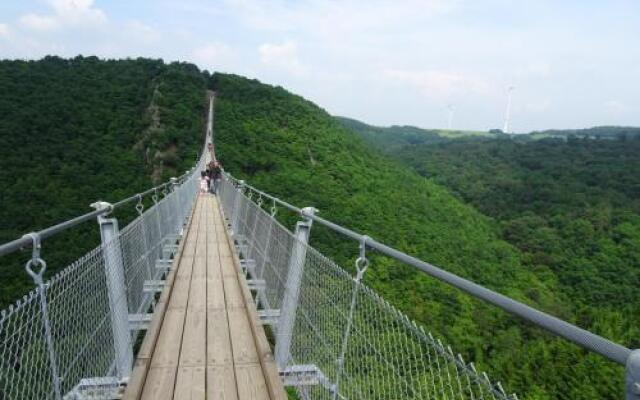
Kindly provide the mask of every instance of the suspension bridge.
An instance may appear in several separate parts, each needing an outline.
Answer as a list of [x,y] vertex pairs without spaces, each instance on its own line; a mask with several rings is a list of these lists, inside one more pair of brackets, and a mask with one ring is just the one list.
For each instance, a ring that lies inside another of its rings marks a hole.
[[[33,279],[34,289],[0,313],[0,399],[285,399],[289,398],[310,399],[518,399],[513,394],[402,313],[361,282],[369,266],[367,252],[373,250],[414,267],[435,278],[625,367],[625,399],[640,399],[640,351],[629,349],[429,264],[316,215],[314,207],[298,208],[224,172],[218,195],[198,193],[200,171],[215,155],[208,145],[213,142],[213,95],[210,100],[205,146],[197,165],[180,177],[115,203],[95,202],[94,211],[0,246],[0,256],[25,248],[32,250],[24,271]],[[102,242],[99,246],[46,281],[43,276],[47,266],[40,253],[46,239],[79,224],[97,220]],[[360,244],[354,276],[309,245],[313,224],[320,224]],[[121,230],[112,211],[133,205],[139,216]],[[300,218],[292,232],[275,219],[279,209],[296,213]],[[154,205],[145,209],[143,199],[150,196]]]

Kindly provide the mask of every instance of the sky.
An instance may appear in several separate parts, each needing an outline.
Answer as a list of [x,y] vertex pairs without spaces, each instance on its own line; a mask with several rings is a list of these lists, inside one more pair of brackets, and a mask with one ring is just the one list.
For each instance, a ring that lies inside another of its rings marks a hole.
[[312,101],[335,115],[348,116],[376,125],[412,125],[428,128],[448,128],[450,112],[452,129],[484,130],[504,127],[508,88],[513,86],[510,131],[523,132],[553,128],[581,128],[599,125],[640,126],[640,0],[591,0],[394,0],[153,0],[0,0],[0,59],[37,59],[49,54],[62,56],[95,55],[105,58],[146,57],[193,62],[203,69],[239,74],[281,86]]

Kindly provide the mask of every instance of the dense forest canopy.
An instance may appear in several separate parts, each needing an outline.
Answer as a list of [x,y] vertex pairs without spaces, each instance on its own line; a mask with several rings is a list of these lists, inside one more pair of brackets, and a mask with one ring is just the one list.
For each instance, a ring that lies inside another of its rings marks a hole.
[[[212,82],[217,93],[216,114],[216,144],[227,170],[280,197],[300,206],[312,205],[320,209],[322,216],[370,235],[388,244],[511,296],[633,347],[639,332],[629,316],[632,306],[623,310],[616,302],[587,309],[566,289],[568,282],[549,265],[532,265],[530,253],[506,234],[502,221],[476,211],[475,205],[454,191],[453,197],[441,181],[421,178],[401,163],[415,170],[413,164],[382,155],[376,150],[383,147],[392,152],[458,143],[474,144],[495,141],[473,135],[469,139],[444,140],[408,127],[392,127],[404,133],[400,140],[379,128],[362,125],[376,136],[354,135],[344,128],[344,119],[338,121],[313,104],[278,87],[272,87],[236,76],[215,74]],[[365,279],[387,299],[461,350],[526,399],[612,399],[621,397],[623,372],[621,368],[518,321],[467,297],[409,268],[378,256]],[[311,243],[348,268],[352,265],[356,244],[314,226]],[[623,238],[618,259],[618,273],[625,263],[633,263],[634,239]],[[599,296],[600,277],[592,276],[589,284],[576,290],[591,290],[593,296]],[[634,165],[621,164],[613,168],[624,169]],[[580,222],[572,230],[580,232]],[[357,120],[345,124],[358,125]],[[460,159],[468,158],[461,152]]]
[[573,129],[559,130],[555,129],[531,132],[530,135],[534,137],[543,137],[547,136],[556,137],[576,137],[583,138],[585,137],[599,139],[625,139],[640,136],[640,128],[634,127],[612,126],[601,126],[582,129]]
[[598,133],[599,137],[589,134],[576,136],[574,131],[566,131],[563,139],[551,138],[532,140],[515,137],[506,137],[490,140],[471,139],[382,146],[380,138],[397,134],[396,128],[375,128],[379,131],[374,137],[366,124],[348,126],[392,157],[430,180],[448,188],[462,200],[498,222],[502,238],[519,249],[525,266],[539,277],[548,276],[558,283],[563,302],[568,307],[565,315],[581,326],[617,340],[631,348],[640,348],[640,299],[634,294],[640,279],[640,137],[630,133],[639,129],[621,128],[595,128],[581,132]]
[[[0,244],[12,240],[27,232],[40,229],[90,211],[89,204],[98,200],[115,201],[132,195],[183,172],[192,166],[204,140],[203,123],[206,77],[195,66],[187,64],[165,64],[160,60],[141,59],[104,61],[94,57],[77,57],[73,59],[47,57],[39,61],[0,61],[0,205]],[[54,273],[98,244],[99,238],[96,224],[87,223],[43,243],[43,256],[48,264],[48,274]],[[33,283],[24,270],[25,253],[2,258],[0,265],[0,304],[2,308],[32,288]],[[125,218],[133,214],[125,212],[120,216]]]
[[448,142],[453,139],[504,139],[508,138],[520,142],[526,142],[549,138],[554,138],[566,140],[578,138],[601,139],[616,139],[625,140],[640,136],[640,128],[615,126],[605,126],[582,129],[553,130],[535,131],[525,134],[505,134],[499,129],[493,129],[489,131],[426,129],[413,126],[399,126],[395,125],[387,127],[372,126],[357,120],[343,117],[335,117],[343,126],[360,136],[366,143],[386,153],[392,153],[402,147],[408,145],[441,143]]
[[[283,89],[233,75],[201,72],[191,64],[165,64],[157,59],[102,61],[94,57],[64,59],[49,57],[39,61],[1,61],[0,71],[0,159],[2,242],[87,211],[89,203],[99,199],[117,200],[190,168],[201,148],[207,89],[217,91],[215,132],[217,152],[229,172],[296,205],[317,207],[324,217],[364,233],[401,250],[632,347],[639,347],[638,300],[632,295],[639,279],[640,252],[638,159],[640,140],[625,135],[619,140],[503,140],[504,135],[464,131],[456,133],[407,127],[380,128],[345,119],[337,120],[312,103]],[[365,281],[393,304],[440,337],[525,399],[620,399],[623,369],[471,298],[407,266],[374,254]],[[45,241],[44,255],[53,273],[98,243],[96,225],[85,224],[56,239]],[[2,258],[0,301],[4,306],[33,287],[22,266],[28,255],[24,253]],[[352,271],[358,244],[314,224],[311,244]],[[290,226],[298,217],[280,209],[278,216]]]

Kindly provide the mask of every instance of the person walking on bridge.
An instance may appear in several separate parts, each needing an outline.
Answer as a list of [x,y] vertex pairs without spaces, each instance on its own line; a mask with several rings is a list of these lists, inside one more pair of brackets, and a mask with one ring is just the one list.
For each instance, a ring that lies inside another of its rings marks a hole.
[[206,171],[201,171],[200,188],[200,194],[204,194],[208,192],[210,183],[209,184],[210,179],[208,175],[207,177]]
[[210,176],[212,183],[211,187],[212,189],[212,193],[217,195],[222,177],[222,164],[217,160],[211,162],[214,164],[210,167],[210,171],[211,175]]

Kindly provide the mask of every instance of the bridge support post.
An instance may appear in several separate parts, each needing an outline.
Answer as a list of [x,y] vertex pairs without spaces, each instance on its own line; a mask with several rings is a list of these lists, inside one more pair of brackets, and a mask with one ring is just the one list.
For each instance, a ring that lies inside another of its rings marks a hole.
[[180,194],[178,190],[179,186],[178,179],[175,177],[171,177],[170,180],[172,188],[172,192],[174,195],[172,199],[173,204],[174,208],[173,212],[175,216],[173,220],[175,224],[175,229],[176,227],[179,231],[182,235],[182,226],[183,222],[180,217]]
[[[308,241],[312,224],[312,218],[305,217],[303,221],[296,222],[295,237],[290,258],[283,302],[281,307],[276,336],[275,357],[278,366],[282,371],[287,367],[291,357],[290,351],[292,336],[295,320],[300,288],[306,256]],[[312,207],[307,207],[302,209],[303,215],[313,215],[317,210]]]
[[239,222],[240,216],[239,217],[240,211],[241,199],[244,187],[244,181],[239,179],[234,199],[233,210],[231,225],[232,232],[234,236],[238,234],[239,226],[238,227]]
[[625,400],[640,400],[640,348],[632,351],[627,360],[626,365],[625,388]]
[[[102,249],[105,266],[105,272],[111,315],[111,324],[114,344],[115,364],[117,376],[122,379],[130,376],[133,363],[133,353],[131,336],[129,328],[129,318],[122,253],[120,245],[118,224],[117,219],[98,216],[98,223],[100,228]],[[112,207],[107,203],[98,203],[97,208]]]

